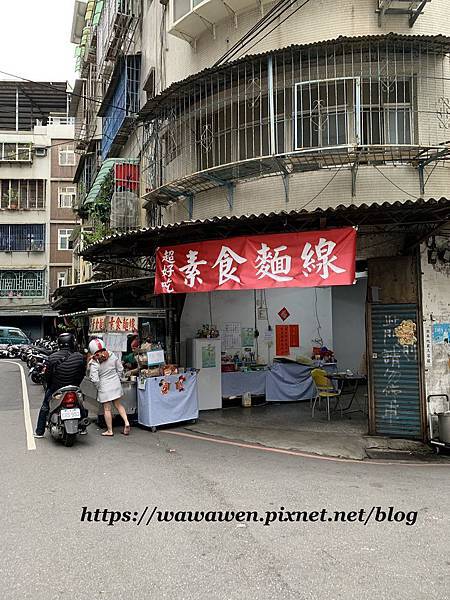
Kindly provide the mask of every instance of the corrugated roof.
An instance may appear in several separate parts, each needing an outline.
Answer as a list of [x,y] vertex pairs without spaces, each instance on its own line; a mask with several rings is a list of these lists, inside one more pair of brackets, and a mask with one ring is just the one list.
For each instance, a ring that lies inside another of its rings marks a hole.
[[[274,229],[289,225],[295,228],[318,222],[323,218],[328,218],[338,225],[358,225],[361,221],[367,224],[381,224],[390,222],[390,213],[401,212],[408,215],[407,225],[437,224],[436,218],[443,224],[450,218],[450,200],[441,197],[441,199],[413,200],[355,205],[346,206],[342,204],[336,207],[327,209],[317,208],[311,211],[304,209],[286,211],[255,213],[231,216],[226,215],[218,217],[190,220],[116,233],[105,237],[100,241],[85,248],[82,255],[93,258],[106,253],[110,256],[151,256],[156,246],[206,239],[220,238],[222,234],[239,235],[261,233],[261,229],[254,228],[265,224],[264,231],[269,233],[271,223]],[[425,219],[423,223],[416,220],[420,218]],[[439,214],[434,218],[435,213]]]
[[450,37],[442,35],[413,35],[391,33],[381,35],[351,36],[340,36],[336,38],[305,44],[295,44],[279,49],[256,54],[250,54],[222,65],[209,67],[197,72],[182,80],[173,83],[158,95],[148,100],[138,115],[138,119],[145,120],[153,117],[164,103],[186,86],[192,84],[208,75],[219,73],[228,70],[232,67],[259,59],[265,56],[282,54],[288,52],[307,50],[324,46],[340,44],[368,44],[383,41],[390,43],[414,41],[441,48],[446,52],[450,52]]

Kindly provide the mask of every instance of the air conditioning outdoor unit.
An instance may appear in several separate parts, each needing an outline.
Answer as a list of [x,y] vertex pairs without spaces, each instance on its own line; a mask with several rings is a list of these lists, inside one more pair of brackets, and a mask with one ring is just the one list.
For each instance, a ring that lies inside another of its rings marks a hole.
[[35,241],[33,242],[31,242],[31,246],[30,247],[32,252],[41,252],[44,250],[44,246],[43,242]]
[[45,157],[47,154],[47,148],[45,147],[36,147],[35,150],[35,155],[38,157]]

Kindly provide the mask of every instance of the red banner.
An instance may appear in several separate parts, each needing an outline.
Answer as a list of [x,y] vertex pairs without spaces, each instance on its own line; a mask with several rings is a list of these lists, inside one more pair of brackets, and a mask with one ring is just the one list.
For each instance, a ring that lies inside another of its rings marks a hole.
[[353,284],[355,278],[356,232],[354,228],[329,229],[331,230],[240,237],[164,247],[157,249],[155,288],[155,293],[182,293],[224,290],[259,289],[283,287],[311,287]]

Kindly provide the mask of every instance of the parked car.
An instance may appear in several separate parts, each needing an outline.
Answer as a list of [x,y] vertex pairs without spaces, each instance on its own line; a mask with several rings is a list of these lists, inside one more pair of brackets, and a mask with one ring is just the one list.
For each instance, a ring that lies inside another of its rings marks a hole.
[[6,350],[7,347],[11,345],[27,345],[31,344],[31,341],[21,329],[13,327],[3,326],[0,325],[0,350]]

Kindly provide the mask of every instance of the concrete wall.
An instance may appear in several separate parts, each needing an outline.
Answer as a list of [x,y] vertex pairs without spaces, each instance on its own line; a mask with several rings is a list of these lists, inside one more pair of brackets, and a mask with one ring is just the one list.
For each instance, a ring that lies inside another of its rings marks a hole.
[[[380,35],[393,32],[409,35],[450,35],[450,13],[447,0],[434,0],[426,6],[425,13],[421,15],[412,29],[408,25],[407,15],[388,16],[381,28],[378,24],[377,0],[339,0],[335,2],[328,0],[314,0],[293,15],[266,37],[255,45],[255,39],[240,55],[261,53],[273,49],[287,47],[292,44],[302,44],[348,36]],[[235,22],[231,15],[217,23],[213,31],[207,29],[193,45],[181,40],[169,33],[173,20],[173,3],[171,0],[166,11],[159,2],[153,2],[144,13],[142,28],[143,52],[142,72],[144,81],[151,67],[157,67],[156,80],[157,92],[175,82],[212,65],[261,18],[261,9],[256,2],[254,9],[247,9],[238,14]],[[268,12],[274,5],[264,3],[264,13]],[[161,37],[165,41],[161,49],[160,42]]]
[[349,369],[354,372],[361,372],[366,345],[365,310],[367,279],[358,279],[354,286],[337,286],[332,288],[332,325],[334,349],[340,369],[345,370]]
[[[323,343],[328,347],[333,347],[332,319],[332,301],[331,288],[317,288],[317,290],[305,288],[293,288],[289,289],[270,289],[265,291],[269,321],[257,321],[257,326],[260,333],[258,344],[259,350],[260,362],[265,363],[270,362],[275,353],[275,325],[284,323],[277,314],[284,306],[289,311],[290,315],[284,324],[300,324],[300,348],[291,350],[294,356],[301,354],[310,356],[312,347],[317,345],[316,340],[319,335],[323,338]],[[215,292],[211,294],[213,324],[221,330],[226,322],[240,322],[242,327],[254,327],[254,291],[231,291]],[[194,337],[198,329],[210,321],[208,294],[204,293],[187,295],[181,321],[181,341]],[[271,346],[264,339],[264,335],[268,328],[269,322],[274,332],[274,340]],[[257,306],[261,304],[261,292],[257,290],[256,295]],[[315,312],[315,300],[317,292],[317,305],[318,323]],[[317,333],[320,322],[320,333]]]
[[[222,215],[239,215],[252,213],[257,214],[265,212],[300,209],[306,206],[309,210],[355,204],[354,205],[411,200],[420,196],[419,181],[417,170],[410,166],[380,166],[378,171],[370,166],[361,166],[358,170],[356,190],[356,196],[352,198],[351,187],[351,169],[343,169],[338,173],[326,170],[294,174],[289,177],[289,202],[286,201],[284,184],[280,176],[267,177],[248,181],[237,181],[235,187],[233,209],[229,207],[225,189],[217,188],[196,194],[193,205],[193,219],[202,219]],[[426,187],[426,198],[448,197],[450,193],[450,168],[437,166],[431,175]],[[188,201],[180,201],[165,213],[165,222],[188,220]],[[427,169],[427,177],[432,171]]]
[[[433,324],[444,323],[450,323],[450,265],[439,264],[435,265],[429,265],[427,250],[423,245],[421,251],[422,291],[422,302],[423,306],[425,353],[427,349],[427,334],[432,334]],[[426,395],[435,394],[450,394],[450,343],[438,344],[432,343],[432,365],[427,365],[425,371]]]

